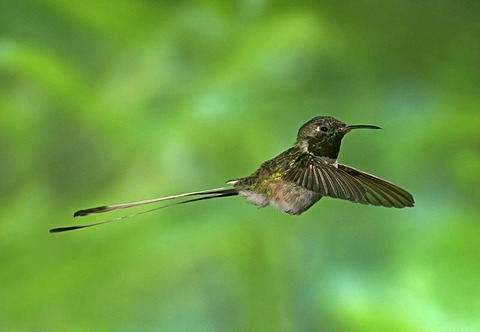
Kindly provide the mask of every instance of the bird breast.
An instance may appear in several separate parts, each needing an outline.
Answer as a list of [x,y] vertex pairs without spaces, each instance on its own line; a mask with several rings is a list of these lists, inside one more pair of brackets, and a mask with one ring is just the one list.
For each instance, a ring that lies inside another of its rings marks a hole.
[[264,207],[268,205],[272,205],[282,211],[294,215],[298,215],[309,209],[314,204],[321,199],[321,195],[289,182],[281,181],[270,183],[267,187],[267,193],[256,193],[250,190],[244,189],[239,191],[240,196],[245,197],[248,202],[259,207]]

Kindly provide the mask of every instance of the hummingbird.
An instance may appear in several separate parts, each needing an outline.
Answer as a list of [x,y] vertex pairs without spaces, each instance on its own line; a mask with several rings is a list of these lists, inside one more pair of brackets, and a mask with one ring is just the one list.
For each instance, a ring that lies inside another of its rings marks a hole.
[[347,133],[357,129],[382,129],[374,125],[348,125],[330,116],[317,116],[302,125],[298,131],[297,138],[293,146],[272,159],[262,163],[258,169],[248,176],[227,181],[230,186],[208,190],[192,192],[140,201],[95,207],[76,211],[74,217],[91,215],[164,201],[183,199],[177,202],[113,219],[88,224],[55,228],[50,230],[51,233],[70,231],[116,221],[171,206],[209,199],[234,196],[244,197],[248,203],[261,207],[271,205],[290,215],[299,215],[306,211],[323,197],[330,197],[368,205],[401,208],[414,206],[414,198],[410,193],[388,181],[346,165],[337,162],[342,140]]

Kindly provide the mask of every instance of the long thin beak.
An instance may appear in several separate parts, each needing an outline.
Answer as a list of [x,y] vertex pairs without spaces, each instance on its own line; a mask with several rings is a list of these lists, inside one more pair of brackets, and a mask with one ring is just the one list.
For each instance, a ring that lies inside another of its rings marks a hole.
[[351,130],[356,129],[381,129],[380,127],[372,125],[349,125],[345,127],[345,131],[348,132]]

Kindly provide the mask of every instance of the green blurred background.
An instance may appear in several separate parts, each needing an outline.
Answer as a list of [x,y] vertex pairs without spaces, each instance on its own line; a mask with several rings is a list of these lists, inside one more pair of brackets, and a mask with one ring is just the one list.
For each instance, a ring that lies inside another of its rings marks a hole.
[[[89,330],[141,331],[480,331],[480,225],[479,220],[480,126],[480,2],[476,1],[132,1],[0,1],[0,260],[0,330],[84,331]],[[239,198],[223,199],[170,208],[115,224],[52,236],[47,229],[77,222],[104,220],[105,216],[73,221],[72,211],[94,205],[121,202],[223,186],[226,180],[246,175],[293,143],[299,126],[316,115],[332,115],[349,124],[374,124],[385,128],[381,131],[358,131],[345,137],[339,161],[387,179],[413,192],[417,205],[414,209],[392,210],[325,198],[301,217],[291,217],[272,208],[258,209]]]

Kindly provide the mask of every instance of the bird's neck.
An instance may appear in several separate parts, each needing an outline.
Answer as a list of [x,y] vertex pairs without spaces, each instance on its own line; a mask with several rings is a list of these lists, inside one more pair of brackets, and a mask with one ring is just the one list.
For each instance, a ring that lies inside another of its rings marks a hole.
[[341,143],[341,139],[339,140],[321,140],[313,138],[308,138],[297,141],[297,146],[306,153],[319,157],[323,158],[331,163],[335,163],[339,153]]

